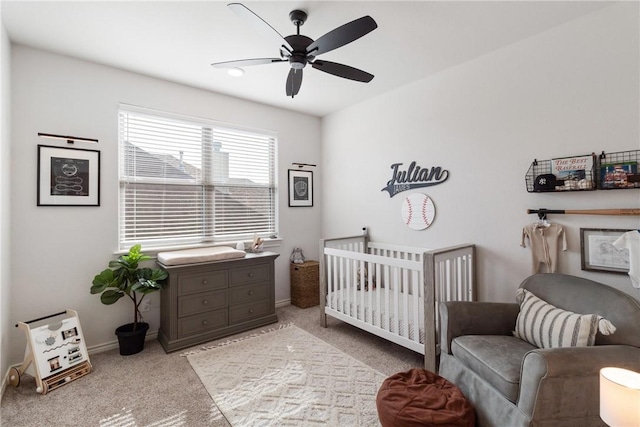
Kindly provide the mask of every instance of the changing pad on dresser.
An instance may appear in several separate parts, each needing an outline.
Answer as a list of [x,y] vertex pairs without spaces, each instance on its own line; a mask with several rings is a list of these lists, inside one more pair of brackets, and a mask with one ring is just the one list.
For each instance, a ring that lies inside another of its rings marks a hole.
[[163,252],[158,253],[157,256],[158,262],[164,265],[177,265],[198,263],[239,258],[244,257],[246,253],[244,251],[238,250],[225,246],[215,247],[197,248],[177,251]]

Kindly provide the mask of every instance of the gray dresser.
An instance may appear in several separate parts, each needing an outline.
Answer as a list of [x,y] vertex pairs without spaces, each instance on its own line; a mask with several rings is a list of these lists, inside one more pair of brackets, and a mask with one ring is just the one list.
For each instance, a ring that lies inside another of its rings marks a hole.
[[158,338],[166,352],[173,351],[276,322],[275,303],[274,260],[280,255],[272,252],[250,253],[243,258],[203,263],[166,266],[160,263],[158,264],[169,273],[168,284],[161,292],[161,317]]

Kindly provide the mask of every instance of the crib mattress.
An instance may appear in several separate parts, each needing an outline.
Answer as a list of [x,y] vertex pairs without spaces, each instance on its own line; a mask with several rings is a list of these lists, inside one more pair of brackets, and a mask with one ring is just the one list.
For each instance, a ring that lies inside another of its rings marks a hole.
[[[395,305],[395,295],[392,291],[388,291],[389,303],[389,313],[387,313],[387,292],[383,289],[375,289],[371,291],[365,291],[359,290],[355,292],[355,299],[353,291],[349,294],[349,301],[346,297],[346,292],[341,296],[339,292],[332,292],[326,301],[330,308],[367,323],[395,333],[401,336],[406,321],[403,313],[404,295],[400,292],[398,300],[399,310],[397,316],[394,309]],[[414,319],[413,295],[408,295],[408,328],[409,334],[407,338],[414,339],[416,327]],[[420,343],[424,343],[424,304],[423,297],[418,297],[418,335]],[[380,315],[378,313],[377,297],[380,297]],[[369,305],[369,297],[371,293],[371,305]],[[364,295],[364,305],[361,303]]]

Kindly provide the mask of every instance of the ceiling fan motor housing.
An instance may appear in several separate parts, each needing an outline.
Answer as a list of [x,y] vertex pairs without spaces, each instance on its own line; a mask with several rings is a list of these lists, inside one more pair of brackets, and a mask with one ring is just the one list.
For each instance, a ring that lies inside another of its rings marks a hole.
[[306,50],[307,48],[313,41],[312,39],[306,36],[302,35],[291,35],[284,38],[290,45],[294,49],[289,58],[290,67],[297,70],[304,68],[308,62]]

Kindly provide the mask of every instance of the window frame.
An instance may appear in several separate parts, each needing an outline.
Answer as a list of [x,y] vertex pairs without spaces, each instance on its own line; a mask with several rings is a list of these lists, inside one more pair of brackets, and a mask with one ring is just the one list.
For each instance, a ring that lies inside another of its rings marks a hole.
[[[229,124],[199,117],[194,117],[120,103],[118,109],[118,245],[119,251],[126,251],[132,244],[140,243],[149,248],[146,252],[152,252],[160,250],[219,245],[250,241],[256,236],[278,240],[279,230],[278,132]],[[134,174],[127,175],[125,169],[126,158],[123,123],[123,114],[129,114],[148,117],[155,120],[166,120],[200,127],[202,132],[200,144],[201,178],[196,177],[191,181],[178,178],[141,177]],[[124,206],[126,199],[127,186],[135,186],[140,184],[167,188],[172,185],[186,186],[197,188],[202,196],[202,206],[198,208],[202,214],[201,237],[197,238],[187,236],[183,238],[166,236],[145,240],[127,240],[125,230],[126,214]],[[239,137],[243,134],[268,140],[267,154],[269,183],[265,184],[256,183],[252,185],[228,182],[217,182],[214,173],[213,153],[216,131]],[[257,233],[251,232],[238,233],[233,235],[216,233],[216,188],[266,189],[267,201],[267,229]]]

